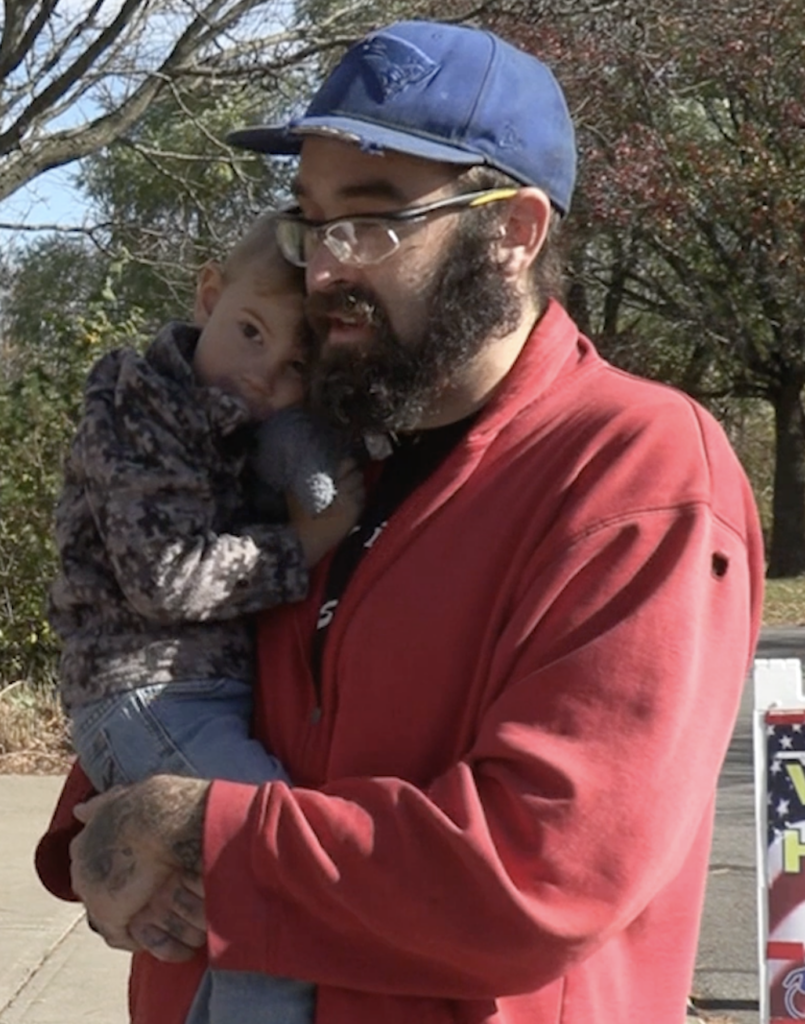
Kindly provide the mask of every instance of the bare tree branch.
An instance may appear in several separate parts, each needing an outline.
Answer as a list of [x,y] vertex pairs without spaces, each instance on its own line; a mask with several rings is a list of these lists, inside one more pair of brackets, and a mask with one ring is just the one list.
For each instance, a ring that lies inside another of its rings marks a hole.
[[8,150],[12,146],[18,143],[24,132],[35,121],[41,113],[54,105],[83,75],[116,40],[127,27],[137,9],[141,7],[145,0],[124,0],[123,6],[114,20],[67,70],[49,83],[30,103],[13,125],[0,135],[0,151]]
[[58,0],[42,0],[39,10],[27,28],[23,28],[25,17],[35,5],[35,0],[26,0],[22,4],[16,0],[6,0],[4,6],[5,16],[2,39],[0,46],[0,82],[18,67],[33,46],[35,41],[55,9]]
[[[165,88],[172,87],[179,96],[203,80],[247,83],[253,88],[259,80],[276,88],[286,82],[288,72],[297,66],[312,65],[323,54],[350,44],[373,18],[365,3],[349,0],[333,4],[313,23],[304,19],[304,9],[278,0],[90,0],[77,6],[56,0],[3,0],[5,17],[0,42],[0,201],[45,171],[85,157],[128,133]],[[410,11],[425,7],[425,0],[410,0]]]

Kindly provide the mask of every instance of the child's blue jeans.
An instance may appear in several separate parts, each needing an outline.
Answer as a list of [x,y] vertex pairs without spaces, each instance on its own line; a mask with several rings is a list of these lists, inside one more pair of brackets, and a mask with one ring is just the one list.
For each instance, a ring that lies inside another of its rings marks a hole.
[[[249,683],[228,679],[178,681],[144,687],[102,698],[70,710],[72,738],[83,768],[95,788],[102,792],[114,785],[132,783],[157,773],[163,773],[255,783],[288,779],[279,761],[249,735],[253,693]],[[259,1021],[268,1024],[310,1024],[314,1017],[315,987],[307,982],[250,973],[207,971],[185,1024],[232,1024],[239,1021]]]

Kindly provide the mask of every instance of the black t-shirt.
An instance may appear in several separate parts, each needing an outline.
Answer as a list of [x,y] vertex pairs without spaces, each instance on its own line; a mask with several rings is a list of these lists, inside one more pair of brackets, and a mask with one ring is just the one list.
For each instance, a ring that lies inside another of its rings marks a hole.
[[394,441],[392,453],[385,459],[379,477],[371,491],[360,522],[337,548],[330,564],[312,647],[312,670],[318,688],[324,648],[329,627],[336,612],[337,606],[361,558],[377,540],[390,517],[409,495],[434,472],[468,430],[475,416],[445,426],[404,436]]

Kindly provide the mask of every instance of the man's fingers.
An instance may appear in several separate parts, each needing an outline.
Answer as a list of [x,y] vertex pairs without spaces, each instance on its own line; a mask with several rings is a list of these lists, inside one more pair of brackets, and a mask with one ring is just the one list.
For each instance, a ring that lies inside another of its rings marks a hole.
[[94,817],[97,812],[119,793],[123,787],[119,786],[114,786],[104,793],[96,796],[85,802],[76,804],[73,810],[74,817],[85,825]]
[[188,884],[188,880],[183,877],[180,883],[175,886],[173,897],[173,903],[175,910],[186,922],[202,932],[206,929],[206,923],[203,884],[193,889]]
[[200,880],[192,876],[173,874],[160,888],[146,907],[132,918],[129,927],[129,933],[136,941],[146,947],[158,959],[169,961],[187,960],[206,942],[206,928],[203,889]]
[[135,952],[146,949],[159,959],[170,962],[180,962],[190,959],[206,940],[203,884],[198,877],[173,874],[156,893],[148,905],[133,917],[125,930],[113,925],[102,927],[88,914],[87,922],[90,929],[100,935],[110,947]]
[[190,925],[183,919],[170,912],[160,915],[155,922],[145,910],[133,919],[129,929],[130,935],[139,948],[146,948],[155,958],[169,962],[178,962],[189,960],[206,941],[206,933]]
[[90,930],[101,937],[109,947],[130,952],[141,952],[143,947],[125,932],[116,931],[112,934],[107,933],[87,914],[86,921]]
[[142,925],[132,926],[132,936],[139,945],[138,948],[144,948],[159,960],[172,963],[188,961],[194,957],[198,947],[189,945],[176,939],[167,932],[154,925]]
[[203,901],[205,896],[204,885],[202,875],[186,874],[182,876],[182,882],[184,887]]

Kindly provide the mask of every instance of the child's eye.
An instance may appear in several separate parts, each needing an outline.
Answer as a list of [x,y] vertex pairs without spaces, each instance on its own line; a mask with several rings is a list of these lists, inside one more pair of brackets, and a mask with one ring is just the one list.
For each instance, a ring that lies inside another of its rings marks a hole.
[[253,324],[247,321],[240,322],[240,328],[245,338],[261,345],[263,341],[262,335],[258,328]]
[[300,377],[306,377],[308,373],[308,364],[303,360],[296,360],[289,363],[289,369],[296,375]]

